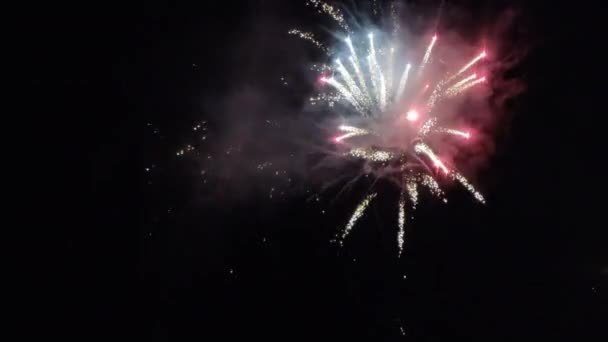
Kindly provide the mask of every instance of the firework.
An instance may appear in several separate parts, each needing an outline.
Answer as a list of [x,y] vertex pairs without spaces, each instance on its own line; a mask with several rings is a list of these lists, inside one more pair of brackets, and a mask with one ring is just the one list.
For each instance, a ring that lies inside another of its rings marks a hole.
[[[451,181],[461,183],[480,203],[485,203],[485,199],[464,176],[451,165],[446,164],[434,150],[432,137],[438,134],[445,134],[466,139],[470,139],[470,133],[448,127],[437,127],[438,122],[444,123],[441,113],[436,111],[437,104],[448,98],[456,96],[485,81],[485,77],[478,78],[476,73],[464,73],[474,68],[488,54],[484,51],[453,72],[437,79],[437,73],[432,73],[434,62],[433,53],[439,42],[438,34],[433,34],[418,65],[413,64],[403,58],[403,48],[394,48],[398,45],[397,34],[399,30],[394,5],[390,11],[394,24],[392,35],[376,30],[363,35],[353,32],[339,9],[319,0],[309,0],[308,4],[333,18],[344,32],[335,36],[347,37],[339,41],[337,49],[328,49],[311,34],[294,29],[290,33],[308,41],[332,56],[347,57],[350,63],[343,63],[341,59],[335,59],[332,67],[327,68],[320,80],[337,94],[324,93],[314,98],[316,103],[328,98],[330,106],[340,102],[350,111],[364,117],[363,125],[342,125],[337,128],[343,133],[333,139],[345,150],[341,157],[359,159],[370,166],[364,170],[379,170],[378,175],[394,180],[401,189],[398,203],[397,227],[397,239],[399,256],[403,250],[406,223],[418,205],[420,185],[433,195],[447,203],[445,195],[440,186],[440,182]],[[342,240],[346,238],[378,193],[370,191],[357,206],[342,232]],[[385,134],[388,126],[397,138],[391,138],[391,134]],[[365,135],[365,139],[349,139]],[[457,144],[459,139],[448,140]]]

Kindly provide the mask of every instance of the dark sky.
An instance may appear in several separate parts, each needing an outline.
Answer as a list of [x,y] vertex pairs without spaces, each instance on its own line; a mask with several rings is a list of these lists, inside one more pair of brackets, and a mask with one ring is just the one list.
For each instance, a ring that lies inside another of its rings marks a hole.
[[[23,253],[28,297],[20,311],[27,328],[49,336],[84,339],[131,338],[153,340],[230,340],[447,341],[463,338],[470,341],[607,340],[607,233],[603,212],[601,134],[593,134],[602,123],[605,62],[601,60],[601,12],[580,2],[558,5],[553,3],[448,1],[473,19],[463,29],[473,35],[509,9],[520,13],[512,43],[529,53],[509,72],[526,84],[526,91],[510,103],[509,123],[500,134],[496,152],[483,172],[491,190],[487,207],[476,206],[465,194],[455,190],[449,206],[423,206],[418,216],[407,255],[397,260],[393,234],[384,230],[383,218],[392,213],[380,209],[363,223],[346,248],[339,249],[329,242],[343,213],[323,217],[297,194],[284,201],[264,201],[268,192],[258,193],[254,186],[242,198],[226,200],[219,191],[208,192],[202,201],[198,164],[175,158],[175,151],[186,142],[184,136],[196,121],[208,119],[225,125],[233,117],[218,111],[244,86],[274,91],[276,77],[294,66],[282,58],[314,58],[279,39],[292,22],[315,27],[314,15],[303,13],[296,1],[255,1],[179,4],[149,2],[101,7],[90,5],[62,5],[32,10],[21,44],[26,66],[22,81],[31,88],[26,121],[42,139],[35,149],[31,178],[41,207],[27,216],[33,227],[30,246]],[[281,108],[298,105],[299,96],[286,96],[278,101]],[[420,10],[432,13],[436,5],[419,4]],[[153,163],[158,167],[153,176],[143,170]]]

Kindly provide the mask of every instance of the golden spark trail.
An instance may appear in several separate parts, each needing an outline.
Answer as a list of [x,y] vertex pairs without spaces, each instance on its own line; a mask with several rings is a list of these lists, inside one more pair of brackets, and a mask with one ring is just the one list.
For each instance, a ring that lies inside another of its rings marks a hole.
[[295,35],[299,37],[312,43],[324,52],[329,53],[329,51],[322,43],[315,39],[313,33],[309,32],[304,32],[297,29],[293,29],[289,31],[288,30],[288,34]]
[[418,203],[418,193],[417,184],[416,180],[412,177],[407,177],[406,179],[405,186],[408,193],[410,197],[410,199],[412,203],[412,209],[415,209]]
[[308,0],[308,4],[310,4],[314,7],[318,9],[319,5],[322,11],[327,14],[335,20],[345,31],[350,32],[349,27],[345,20],[343,15],[339,9],[337,9],[323,1],[317,0]]
[[405,192],[402,190],[400,194],[398,214],[398,233],[397,237],[398,245],[398,256],[400,256],[403,250],[404,238],[405,213]]
[[438,197],[442,197],[445,195],[444,194],[436,180],[430,175],[426,174],[422,174],[420,183],[428,188],[429,190],[434,196]]
[[343,232],[342,236],[342,240],[347,237],[350,232],[356,223],[363,214],[371,202],[376,196],[376,193],[373,193],[366,196],[364,200],[357,206],[354,212],[348,222]]
[[453,179],[455,179],[463,185],[474,197],[476,199],[480,202],[485,204],[485,200],[482,194],[477,191],[473,185],[469,183],[467,179],[459,173],[455,171],[452,171],[451,175]]

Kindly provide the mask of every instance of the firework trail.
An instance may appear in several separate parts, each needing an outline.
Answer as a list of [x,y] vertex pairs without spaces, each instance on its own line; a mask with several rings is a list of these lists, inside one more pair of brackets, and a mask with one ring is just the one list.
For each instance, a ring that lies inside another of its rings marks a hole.
[[388,151],[379,150],[371,148],[352,148],[347,154],[350,156],[375,162],[386,162],[392,160],[395,156],[395,154]]
[[[456,96],[485,81],[485,77],[478,78],[474,71],[465,77],[465,72],[473,68],[488,55],[483,51],[454,72],[438,78],[433,66],[435,46],[439,43],[438,34],[433,35],[417,66],[404,59],[402,49],[394,50],[399,41],[397,35],[400,29],[394,4],[389,8],[393,23],[392,35],[376,30],[365,35],[351,31],[351,27],[340,10],[320,0],[307,0],[308,4],[320,12],[329,15],[344,32],[335,35],[347,38],[340,39],[336,49],[329,49],[311,34],[294,29],[290,33],[310,42],[332,56],[347,57],[350,63],[345,64],[338,58],[334,60],[335,67],[328,67],[320,79],[337,91],[337,96],[326,93],[313,98],[315,103],[326,99],[331,108],[335,102],[341,102],[351,111],[364,118],[363,126],[342,125],[337,128],[342,134],[332,139],[346,152],[337,155],[362,160],[367,166],[364,170],[395,181],[401,189],[398,204],[397,227],[397,241],[400,256],[404,247],[405,226],[419,202],[419,186],[423,187],[436,197],[448,202],[439,182],[457,182],[467,189],[478,202],[485,203],[485,199],[466,178],[457,171],[452,165],[448,166],[434,150],[432,137],[440,133],[466,139],[471,137],[470,133],[447,127],[437,127],[438,122],[445,123],[441,112],[436,112],[436,105],[446,99]],[[378,193],[370,191],[356,207],[341,235],[342,240],[346,238]],[[366,56],[363,64],[358,56]],[[449,142],[458,144],[458,138]],[[417,77],[410,77],[414,71]],[[364,139],[352,139],[360,136]]]
[[409,74],[409,72],[411,68],[411,64],[408,63],[406,66],[400,81],[396,97],[400,99],[403,94]]
[[473,195],[475,199],[482,203],[485,203],[485,200],[482,194],[478,192],[472,184],[470,184],[468,180],[463,176],[454,170],[451,174],[452,178],[457,180],[459,182]]
[[[427,174],[423,174],[419,177],[421,177],[420,183],[428,188],[431,193],[432,194],[437,197],[441,197],[445,196],[439,185],[437,181],[431,176]],[[448,199],[444,199],[445,202]]]
[[461,131],[454,129],[444,128],[440,128],[436,131],[439,132],[452,135],[459,136],[463,138],[468,139],[470,138],[470,133],[468,132]]
[[331,78],[321,78],[321,82],[327,83],[331,85],[338,90],[340,94],[350,102],[359,112],[363,112],[364,110],[361,106],[354,94],[347,90],[346,87],[339,82],[334,78],[333,77]]
[[437,36],[435,34],[432,38],[431,42],[426,51],[420,66],[419,71],[419,75],[422,75],[423,70],[426,65],[428,64],[431,54],[433,48],[437,40]]
[[405,211],[405,192],[401,190],[400,198],[398,204],[399,208],[398,209],[398,234],[397,238],[398,246],[398,253],[400,256],[403,250],[404,239]]
[[297,29],[293,29],[289,31],[288,30],[288,34],[294,35],[304,40],[306,40],[310,42],[316,46],[318,48],[327,53],[329,53],[329,52],[328,48],[323,45],[323,43],[322,43],[315,38],[313,33],[309,32],[304,32]]
[[480,60],[486,57],[486,53],[484,50],[481,54],[476,57],[471,61],[460,69],[455,75],[450,78],[450,80],[456,77],[461,74],[465,71],[467,70],[475,64]]
[[342,240],[346,238],[356,223],[360,218],[363,214],[371,202],[376,196],[376,192],[371,194],[367,195],[364,199],[357,207],[348,222],[341,236]]
[[328,15],[337,22],[340,27],[349,33],[350,30],[348,25],[344,18],[344,17],[340,10],[323,1],[317,0],[308,0],[306,5],[312,6],[327,14]]
[[336,137],[335,140],[336,142],[340,142],[345,139],[356,136],[368,135],[370,132],[366,130],[359,128],[351,126],[345,126],[343,125],[338,127],[339,131],[348,132],[341,136]]
[[482,77],[482,78],[471,81],[461,84],[457,87],[452,89],[453,88],[451,88],[446,91],[446,95],[452,97],[457,95],[474,86],[483,82],[485,82],[485,77]]
[[458,88],[462,86],[466,83],[476,78],[476,74],[473,74],[463,79],[455,84],[446,91],[447,92],[449,92],[454,89]]

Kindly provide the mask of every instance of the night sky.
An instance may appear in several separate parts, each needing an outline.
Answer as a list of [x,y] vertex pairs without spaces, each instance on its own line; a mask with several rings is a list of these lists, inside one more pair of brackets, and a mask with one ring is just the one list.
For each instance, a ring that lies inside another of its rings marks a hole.
[[[215,154],[232,132],[231,125],[242,109],[252,130],[266,113],[276,121],[296,114],[311,90],[297,67],[318,57],[284,32],[293,26],[315,28],[320,19],[298,1],[254,0],[173,4],[152,2],[101,7],[81,4],[32,9],[20,44],[26,66],[22,80],[31,90],[24,103],[28,125],[41,140],[27,155],[37,205],[24,216],[32,225],[28,246],[21,255],[28,294],[19,311],[27,329],[46,336],[91,340],[126,337],[139,340],[402,341],[538,341],[608,341],[608,260],[603,181],[605,133],[596,133],[606,113],[602,26],[602,11],[578,2],[560,5],[553,2],[497,1],[447,1],[458,10],[462,32],[473,40],[507,11],[518,13],[506,45],[521,49],[521,59],[507,73],[525,84],[525,91],[506,104],[504,127],[497,131],[496,149],[476,179],[489,198],[486,206],[477,205],[462,189],[450,190],[450,204],[421,204],[403,256],[396,258],[395,227],[386,219],[395,213],[380,207],[363,219],[343,249],[329,242],[358,199],[338,205],[326,214],[303,193],[288,193],[269,199],[266,180],[243,186],[242,162],[226,163],[217,176],[202,177],[198,158],[181,158],[175,153],[193,139],[192,127],[205,120],[209,126],[210,149]],[[407,2],[426,16],[435,12],[439,2]],[[280,81],[281,75],[294,75],[297,84],[288,92]],[[238,97],[243,88],[256,90],[248,97]],[[293,177],[306,188],[305,173]],[[293,146],[272,146],[279,154]]]

